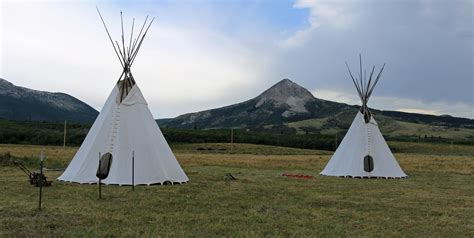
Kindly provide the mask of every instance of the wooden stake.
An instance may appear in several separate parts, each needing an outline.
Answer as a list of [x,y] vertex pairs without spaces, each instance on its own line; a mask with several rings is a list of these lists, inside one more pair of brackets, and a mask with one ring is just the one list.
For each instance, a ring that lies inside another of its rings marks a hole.
[[134,191],[134,151],[132,151],[132,191]]
[[40,160],[40,177],[41,181],[39,181],[39,210],[41,210],[42,198],[42,189],[43,183],[42,179],[43,171],[43,150],[41,151]]

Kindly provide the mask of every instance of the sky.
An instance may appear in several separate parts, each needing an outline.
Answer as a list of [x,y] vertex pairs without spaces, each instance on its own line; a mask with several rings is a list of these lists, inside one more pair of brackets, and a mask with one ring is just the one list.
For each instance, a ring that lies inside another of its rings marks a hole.
[[46,91],[67,93],[100,110],[122,71],[95,8],[99,7],[114,39],[120,40],[120,10],[124,15],[125,32],[129,32],[133,18],[142,23],[147,15],[156,17],[132,67],[132,72],[155,118],[164,118],[229,105],[253,98],[283,78],[288,78],[306,88],[319,98],[351,104],[360,104],[357,94],[348,75],[345,61],[356,71],[360,52],[366,69],[386,63],[384,73],[369,102],[371,108],[474,118],[473,39],[473,1],[441,0],[332,0],[182,0],[132,1],[16,1],[0,0],[0,77],[20,86]]

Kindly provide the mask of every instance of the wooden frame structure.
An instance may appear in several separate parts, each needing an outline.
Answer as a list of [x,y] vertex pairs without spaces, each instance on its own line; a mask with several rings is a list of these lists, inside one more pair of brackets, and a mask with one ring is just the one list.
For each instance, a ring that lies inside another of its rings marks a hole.
[[360,59],[359,70],[360,68],[359,78],[355,77],[352,73],[347,63],[345,63],[351,78],[358,93],[360,100],[361,98],[362,105],[360,111],[364,116],[365,123],[369,123],[372,115],[367,105],[370,97],[381,76],[385,66],[385,62],[379,72],[375,78],[373,78],[375,69],[375,64],[372,68],[369,78],[367,80],[367,73],[365,69],[363,75],[362,68],[362,62],[360,53],[359,55],[359,61]]
[[[135,18],[133,18],[129,42],[126,47],[124,32],[123,21],[123,16],[122,11],[120,12],[121,20],[121,46],[118,41],[115,41],[115,44],[109,32],[105,22],[98,8],[96,7],[98,13],[101,19],[110,41],[123,69],[123,70],[117,82],[120,92],[120,103],[127,96],[131,89],[136,83],[130,69],[135,59],[140,48],[147,33],[155,18],[154,18],[147,24],[148,18],[150,17],[147,16],[140,30],[138,35],[134,38],[134,28]],[[146,30],[145,28],[146,24],[147,25]]]

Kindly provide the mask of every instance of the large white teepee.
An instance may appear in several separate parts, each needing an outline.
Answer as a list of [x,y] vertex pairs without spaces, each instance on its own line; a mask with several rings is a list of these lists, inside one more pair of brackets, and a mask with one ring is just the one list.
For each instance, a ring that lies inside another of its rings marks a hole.
[[380,131],[376,122],[370,112],[367,103],[371,95],[373,90],[381,76],[385,65],[381,69],[376,78],[373,80],[375,65],[373,68],[367,81],[366,75],[362,76],[362,63],[360,58],[360,74],[358,79],[353,76],[348,66],[347,67],[352,80],[356,88],[363,105],[355,118],[341,143],[321,174],[329,176],[353,177],[364,178],[376,177],[383,178],[402,178],[407,176],[402,170],[394,157]]
[[[117,43],[117,48],[113,45],[123,67],[123,72],[81,146],[65,171],[58,179],[62,181],[85,183],[96,183],[98,179],[96,174],[99,163],[99,153],[112,153],[113,159],[108,177],[101,181],[106,184],[132,185],[132,168],[134,172],[133,184],[162,184],[166,182],[177,183],[183,183],[189,180],[177,161],[152,115],[143,96],[130,71],[130,67],[153,20],[149,24],[145,31],[143,31],[146,21],[136,39],[132,43],[133,29],[133,23],[129,46],[125,48],[123,38],[123,23],[122,27],[122,47]],[[132,154],[133,152],[134,162],[132,167]],[[110,35],[106,27],[105,27],[111,41]]]

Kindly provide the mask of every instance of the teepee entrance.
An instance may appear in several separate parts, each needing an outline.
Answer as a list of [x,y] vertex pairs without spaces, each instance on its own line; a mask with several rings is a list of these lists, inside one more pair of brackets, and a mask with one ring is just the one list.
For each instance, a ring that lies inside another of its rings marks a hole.
[[362,105],[341,143],[322,172],[321,175],[333,176],[367,178],[377,177],[384,178],[402,178],[407,176],[402,170],[389,148],[379,129],[378,125],[371,113],[368,106],[368,101],[382,74],[385,64],[382,67],[376,77],[374,77],[375,67],[374,65],[368,78],[365,72],[362,72],[362,62],[360,56],[360,71],[359,78],[355,77],[350,70],[346,62],[346,64],[349,74],[361,100]]
[[130,68],[154,19],[147,24],[148,16],[136,37],[132,41],[135,20],[133,20],[129,42],[126,44],[124,38],[123,23],[122,19],[122,29],[121,46],[117,41],[113,42],[102,16],[98,11],[114,50],[123,68],[123,71],[81,146],[65,171],[57,180],[81,183],[96,183],[98,179],[96,174],[99,163],[99,154],[109,153],[113,158],[107,178],[101,181],[106,184],[131,185],[147,184],[184,183],[189,180],[176,159],[151,113],[147,103],[132,74]]

